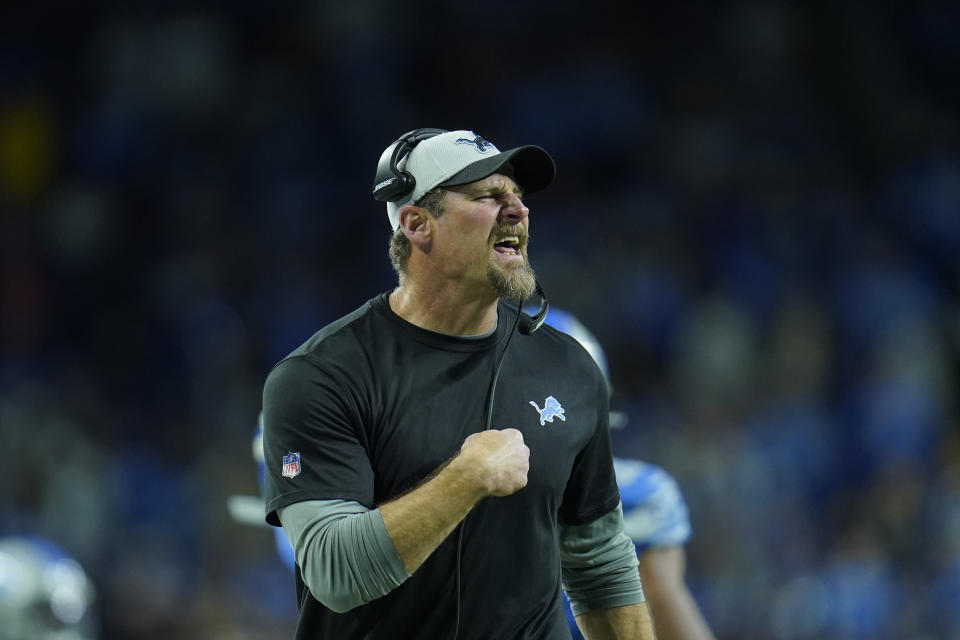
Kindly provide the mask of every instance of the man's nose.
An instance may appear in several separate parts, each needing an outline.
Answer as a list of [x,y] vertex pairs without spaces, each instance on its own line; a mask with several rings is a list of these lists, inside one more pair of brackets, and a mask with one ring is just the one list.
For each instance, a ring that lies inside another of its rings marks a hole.
[[511,193],[504,196],[504,205],[501,209],[500,215],[501,220],[516,223],[522,222],[529,214],[529,210],[524,204],[518,195]]

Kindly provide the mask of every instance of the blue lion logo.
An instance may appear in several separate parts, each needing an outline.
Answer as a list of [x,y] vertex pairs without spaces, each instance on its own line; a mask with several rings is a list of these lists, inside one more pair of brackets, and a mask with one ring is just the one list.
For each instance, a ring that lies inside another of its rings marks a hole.
[[553,422],[554,416],[565,422],[564,409],[556,399],[552,396],[548,396],[545,400],[545,404],[542,410],[533,400],[529,402],[540,415],[540,423],[542,427],[547,422]]
[[454,142],[457,144],[472,144],[482,153],[486,152],[488,146],[493,146],[492,143],[475,134],[475,138],[471,140],[467,138],[459,138]]

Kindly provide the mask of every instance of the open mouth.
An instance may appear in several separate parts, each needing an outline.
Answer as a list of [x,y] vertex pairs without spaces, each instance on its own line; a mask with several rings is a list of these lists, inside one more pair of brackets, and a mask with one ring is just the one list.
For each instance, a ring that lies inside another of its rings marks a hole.
[[502,238],[494,244],[494,250],[500,253],[510,255],[519,255],[521,247],[518,236],[507,236]]

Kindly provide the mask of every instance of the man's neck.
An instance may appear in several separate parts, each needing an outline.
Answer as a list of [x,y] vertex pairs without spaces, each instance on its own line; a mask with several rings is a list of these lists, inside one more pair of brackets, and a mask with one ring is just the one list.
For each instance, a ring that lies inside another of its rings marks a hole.
[[465,288],[453,285],[437,289],[428,289],[418,285],[407,278],[390,294],[388,299],[391,310],[406,321],[425,329],[446,334],[464,336],[485,334],[493,331],[497,322],[497,297],[491,293],[480,295],[466,293]]

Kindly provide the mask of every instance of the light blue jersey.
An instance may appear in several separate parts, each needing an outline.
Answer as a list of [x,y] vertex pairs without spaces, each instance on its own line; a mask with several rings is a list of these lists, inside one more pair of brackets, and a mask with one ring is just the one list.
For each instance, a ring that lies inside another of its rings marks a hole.
[[640,461],[614,457],[614,465],[623,507],[625,532],[634,542],[639,553],[649,547],[681,545],[690,539],[691,531],[688,510],[679,487],[671,475],[658,466]]

